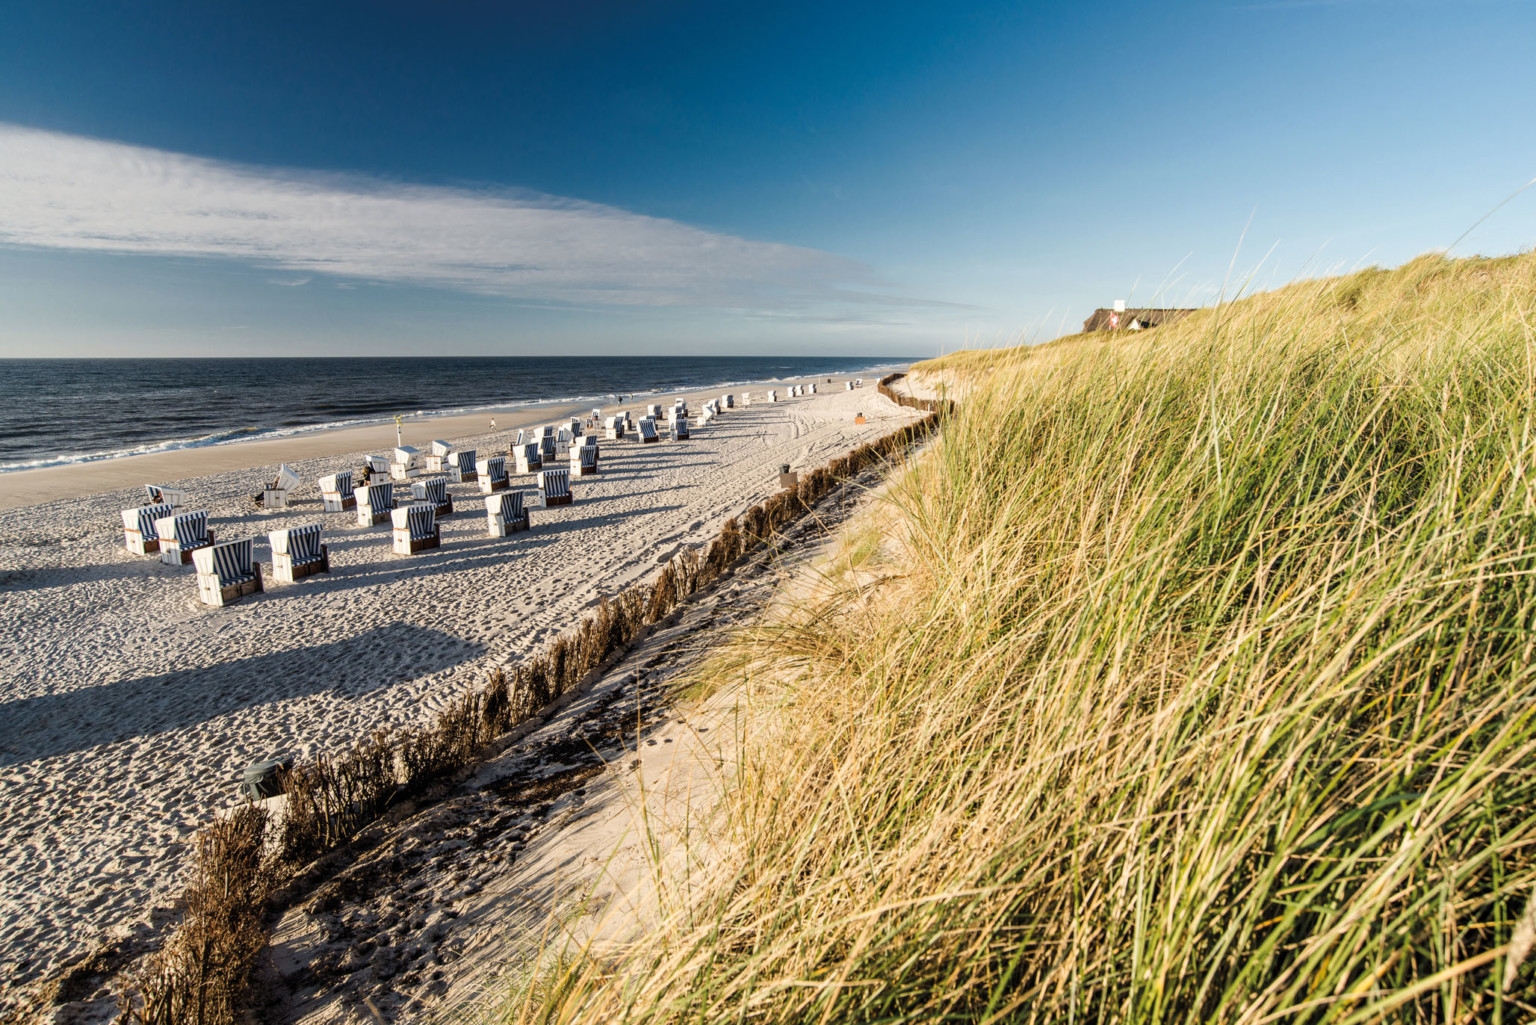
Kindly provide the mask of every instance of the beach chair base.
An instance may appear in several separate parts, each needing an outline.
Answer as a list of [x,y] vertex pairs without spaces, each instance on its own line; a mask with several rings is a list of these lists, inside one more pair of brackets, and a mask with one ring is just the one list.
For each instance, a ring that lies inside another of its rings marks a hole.
[[435,515],[439,519],[452,515],[454,510],[452,496],[448,496],[444,503],[436,506],[436,511]]
[[488,477],[479,478],[479,489],[482,494],[491,494],[510,488],[510,481],[506,479],[494,480]]
[[356,507],[356,496],[348,496],[344,498],[339,495],[322,495],[323,511],[339,513]]
[[210,606],[221,607],[238,600],[247,595],[264,591],[260,565],[255,563],[253,577],[220,587],[217,577],[198,575],[198,594],[200,601]]
[[143,556],[158,554],[160,547],[159,539],[146,539],[137,531],[124,531],[124,546],[132,553]]
[[265,488],[262,495],[262,507],[266,510],[273,510],[286,509],[288,505],[288,489],[274,488]]
[[545,496],[543,504],[547,507],[570,505],[573,501],[573,495],[568,494],[561,496]]
[[448,468],[446,464],[447,457],[429,455],[425,457],[425,472],[429,474],[442,474],[447,472]]
[[599,472],[596,467],[584,467],[577,463],[573,463],[570,468],[570,473],[572,477],[577,477],[595,475]]
[[498,514],[488,516],[488,533],[490,537],[506,537],[513,533],[530,530],[530,517],[525,509],[522,519],[507,522]]
[[319,573],[329,573],[331,569],[327,545],[321,545],[321,559],[295,565],[292,556],[286,553],[273,553],[273,576],[277,581],[285,583],[294,583],[299,579]]
[[162,538],[159,542],[159,559],[163,564],[177,566],[186,565],[192,563],[192,552],[198,549],[211,546],[214,539],[214,532],[210,529],[207,533],[207,540],[205,544],[184,549],[173,539]]
[[659,433],[657,436],[648,438],[642,437],[641,440],[642,444],[656,443],[661,440]]
[[370,509],[365,507],[358,507],[358,526],[370,527],[382,523],[390,522],[391,518],[389,510],[375,515]]
[[417,468],[398,463],[392,463],[390,466],[390,476],[393,480],[403,482],[420,475],[421,471]]
[[477,471],[469,471],[461,472],[450,468],[448,475],[451,482],[461,484],[476,483],[479,479],[479,475]]
[[426,550],[435,549],[440,546],[440,536],[435,533],[432,537],[412,539],[406,530],[396,530],[393,541],[393,553],[397,555],[413,555]]

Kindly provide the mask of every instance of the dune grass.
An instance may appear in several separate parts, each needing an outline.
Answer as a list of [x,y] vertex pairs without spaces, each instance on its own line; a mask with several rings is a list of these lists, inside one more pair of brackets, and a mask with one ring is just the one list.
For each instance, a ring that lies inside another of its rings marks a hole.
[[721,812],[730,848],[717,881],[632,946],[569,957],[503,1011],[508,1019],[545,1022],[980,1021],[1206,1022],[1529,1021],[1536,1013],[1529,921],[1516,930],[1536,887],[1536,455],[1536,257],[1495,260],[1420,259],[1401,268],[1303,284],[1212,309],[1146,335],[1000,355],[924,457],[892,484],[879,555],[864,538],[821,590],[744,637],[714,665],[722,679],[747,680],[769,723],[749,738]]

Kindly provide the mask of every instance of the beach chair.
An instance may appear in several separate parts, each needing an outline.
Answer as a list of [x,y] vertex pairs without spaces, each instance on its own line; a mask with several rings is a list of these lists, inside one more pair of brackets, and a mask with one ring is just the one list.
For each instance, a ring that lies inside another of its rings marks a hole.
[[659,442],[660,438],[655,425],[655,421],[651,417],[641,418],[638,425],[639,439],[642,443],[650,443]]
[[390,476],[396,481],[405,481],[421,473],[422,460],[420,451],[412,446],[398,446],[393,451],[393,458],[389,467]]
[[296,527],[269,531],[269,540],[273,558],[273,574],[276,580],[286,583],[294,583],[297,579],[318,573],[331,571],[327,546],[321,542],[322,526],[319,522]]
[[817,386],[815,383],[811,383],[808,387],[809,387],[809,392],[813,395],[817,394]]
[[285,463],[280,465],[275,479],[264,487],[261,500],[262,507],[267,510],[286,509],[290,493],[296,490],[301,484],[301,478]]
[[542,470],[538,477],[539,487],[544,495],[544,503],[547,507],[567,505],[573,503],[573,496],[569,488],[570,474],[568,470],[560,469]]
[[505,490],[510,486],[506,466],[506,459],[502,456],[493,456],[476,462],[479,488],[482,493],[488,495]]
[[155,531],[159,538],[159,558],[163,564],[179,566],[191,562],[193,553],[197,550],[213,544],[213,533],[207,526],[208,514],[205,510],[183,513],[177,513],[158,519],[155,523]]
[[724,409],[731,409],[735,407],[735,395],[731,393],[728,393],[722,396],[723,403],[722,404]]
[[162,518],[173,516],[174,508],[166,503],[121,510],[125,548],[138,555],[156,554],[159,550],[159,538],[155,523]]
[[505,491],[503,493],[485,498],[489,537],[505,537],[512,533],[529,529],[530,525],[529,511],[524,507],[522,491]]
[[558,431],[556,438],[556,458],[560,460],[568,459],[574,436],[567,426]]
[[434,508],[430,504],[412,503],[396,509],[391,512],[393,528],[393,553],[399,555],[411,555],[426,550],[437,548],[440,544],[440,535]]
[[453,501],[447,490],[448,480],[443,475],[415,480],[411,486],[414,502],[429,504],[433,506],[439,519],[453,514]]
[[625,419],[620,416],[607,417],[605,424],[605,439],[614,441],[623,440],[625,432]]
[[850,381],[845,382],[845,388],[848,392],[854,390],[854,384],[852,380],[848,380]]
[[595,475],[598,471],[598,449],[594,446],[581,446],[570,449],[570,474],[577,477]]
[[567,421],[566,428],[570,431],[572,439],[581,437],[583,433],[582,421],[578,418],[572,418]]
[[192,552],[199,600],[208,605],[221,607],[249,594],[264,591],[260,566],[253,558],[253,541],[250,537],[206,546]]
[[388,519],[394,506],[394,485],[385,479],[357,488],[355,492],[357,520],[360,526],[373,526]]
[[446,473],[454,447],[443,440],[433,440],[429,445],[428,451],[425,457],[425,473]]
[[741,403],[743,407],[751,407],[751,396],[750,392],[744,392],[742,395],[742,401]]
[[326,512],[342,512],[357,505],[353,485],[353,475],[349,470],[319,478],[318,483],[321,493],[323,507]]
[[365,466],[369,477],[380,476],[388,477],[390,468],[388,458],[381,455],[370,455],[365,457]]
[[472,449],[454,451],[448,465],[448,476],[450,481],[454,483],[473,483],[477,481],[478,475],[477,451]]
[[673,421],[671,425],[671,435],[673,441],[688,440],[690,436],[689,431],[688,419],[684,416]]
[[538,472],[542,467],[541,448],[538,443],[529,443],[514,448],[515,471],[519,474],[528,474]]
[[555,462],[558,458],[556,438],[552,432],[539,437],[539,456],[540,462]]
[[512,444],[513,449],[527,443],[532,440],[523,429],[519,429]]
[[148,504],[153,505],[167,504],[175,508],[180,508],[186,504],[186,495],[185,490],[165,485],[156,485],[146,484],[144,487],[149,499]]
[[658,404],[650,404],[646,406],[646,416],[650,418],[654,421],[662,419],[662,406]]
[[771,403],[779,402],[777,390],[770,390],[766,393],[767,401]]

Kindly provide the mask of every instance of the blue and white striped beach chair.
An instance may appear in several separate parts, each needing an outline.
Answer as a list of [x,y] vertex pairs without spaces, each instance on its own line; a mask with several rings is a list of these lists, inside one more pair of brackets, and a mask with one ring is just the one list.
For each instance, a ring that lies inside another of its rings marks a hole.
[[159,519],[173,516],[174,512],[173,507],[164,503],[122,510],[125,548],[139,555],[156,554],[159,550],[159,538],[156,528],[156,523]]
[[730,409],[735,407],[735,394],[728,393],[722,396],[722,409]]
[[672,440],[676,441],[689,439],[689,424],[686,415],[679,417],[671,423],[671,432]]
[[555,441],[555,455],[557,460],[564,460],[568,459],[574,436],[568,427],[561,427],[557,433]]
[[388,478],[380,479],[375,478],[373,483],[359,487],[355,490],[356,500],[357,521],[360,526],[373,526],[388,519],[394,506],[394,488]]
[[388,477],[390,469],[390,462],[387,457],[380,455],[367,455],[364,461],[370,477],[381,476]]
[[260,567],[253,559],[253,541],[249,537],[203,547],[191,553],[195,565],[198,596],[203,603],[214,606],[223,606],[245,595],[264,591]]
[[504,491],[499,494],[484,498],[487,514],[488,532],[490,537],[505,537],[512,533],[529,529],[530,523],[529,511],[524,506],[522,491]]
[[655,421],[650,417],[645,417],[638,422],[639,440],[643,443],[650,443],[659,442],[660,438],[656,428]]
[[213,542],[213,534],[207,525],[208,514],[206,509],[159,518],[154,526],[159,537],[159,553],[161,562],[170,565],[184,565],[192,561],[192,555],[198,549],[210,546]]
[[175,508],[180,508],[186,504],[186,494],[184,490],[166,485],[159,485],[145,484],[144,486],[150,505],[168,504]]
[[507,489],[509,485],[505,456],[493,456],[477,462],[476,466],[480,491],[484,494],[490,494]]
[[558,506],[571,504],[573,500],[569,485],[570,479],[570,471],[563,469],[542,470],[538,475],[539,486],[544,495],[544,503],[546,507]]
[[598,471],[598,449],[596,445],[582,445],[571,448],[570,453],[570,474],[577,477],[595,475]]
[[321,493],[323,507],[326,512],[342,512],[357,505],[353,485],[353,476],[350,470],[318,478],[318,483]]
[[273,557],[273,575],[279,582],[292,583],[298,579],[312,574],[331,571],[327,547],[321,540],[322,526],[319,522],[298,527],[269,531],[269,539]]
[[447,490],[448,481],[446,477],[438,477],[420,479],[412,483],[411,487],[414,501],[433,505],[439,519],[453,514],[453,501]]
[[477,457],[477,451],[473,449],[455,450],[449,465],[449,479],[455,483],[474,483],[478,480]]
[[616,441],[624,438],[626,422],[623,416],[613,416],[607,418],[605,422],[605,434],[606,440]]
[[537,472],[542,468],[541,445],[537,442],[520,445],[514,448],[515,469],[518,474],[528,474]]
[[557,458],[557,440],[553,432],[553,427],[544,429],[550,432],[540,437],[538,446],[541,463],[548,462],[554,462]]
[[412,503],[392,511],[393,533],[393,553],[401,555],[409,555],[439,547],[440,537],[435,510],[430,504]]

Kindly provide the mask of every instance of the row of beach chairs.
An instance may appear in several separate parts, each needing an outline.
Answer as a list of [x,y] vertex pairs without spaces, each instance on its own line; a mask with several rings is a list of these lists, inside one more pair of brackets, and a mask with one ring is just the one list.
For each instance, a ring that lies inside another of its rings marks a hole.
[[[325,512],[355,511],[360,525],[371,526],[390,519],[393,553],[405,555],[440,547],[440,519],[455,513],[449,483],[476,483],[483,494],[489,536],[502,538],[531,527],[522,491],[511,491],[505,456],[478,458],[475,450],[458,450],[444,441],[433,441],[427,455],[410,446],[396,447],[391,457],[368,456],[369,483],[354,486],[350,470],[324,476],[318,482]],[[139,555],[157,555],[165,565],[195,565],[199,600],[218,607],[264,589],[260,564],[254,560],[254,537],[216,542],[205,510],[181,511],[187,501],[184,490],[165,485],[145,485],[149,505],[122,511],[125,547]],[[546,507],[571,504],[570,477],[597,473],[599,451],[596,437],[585,433],[575,418],[564,425],[520,431],[511,451],[517,473],[536,473]],[[324,525],[316,523],[269,532],[274,578],[287,584],[330,569],[329,549],[321,540]],[[616,441],[632,431],[643,444],[661,441],[660,423],[676,441],[689,438],[689,413],[686,401],[676,400],[669,409],[652,403],[637,421],[628,413],[606,419],[606,436]],[[301,485],[299,476],[284,463],[260,496],[265,508],[287,508],[289,494]],[[736,406],[736,395],[726,394],[704,403],[698,417],[702,424]],[[409,482],[411,499],[397,506],[394,483]],[[544,463],[568,458],[570,469],[543,469]],[[813,386],[791,386],[791,396],[816,392]],[[435,476],[416,480],[423,469]],[[768,391],[768,401],[777,401],[776,391]],[[592,423],[597,423],[601,411],[594,409]]]

